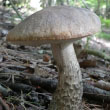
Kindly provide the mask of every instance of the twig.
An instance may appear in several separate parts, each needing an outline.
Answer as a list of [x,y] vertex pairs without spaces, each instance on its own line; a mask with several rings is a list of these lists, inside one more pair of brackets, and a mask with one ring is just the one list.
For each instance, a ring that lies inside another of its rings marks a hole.
[[9,107],[12,109],[10,110],[15,110],[15,107],[13,103],[11,103],[7,102],[8,105],[12,107]]
[[90,9],[86,3],[85,4],[85,0],[82,0],[82,2],[86,8],[90,10]]
[[3,102],[3,100],[0,96],[0,104],[3,106],[4,110],[9,110],[9,108],[7,104],[6,104],[4,100]]
[[12,5],[12,7],[20,19],[23,20],[22,16],[21,16],[13,3],[13,1],[11,0],[9,0],[11,5]]
[[24,103],[36,109],[37,110],[37,109],[40,110],[46,110],[46,109],[36,106],[27,101],[24,101]]
[[[47,110],[42,107],[39,107],[35,105],[28,101],[26,101],[22,98],[16,98],[18,97],[14,98],[16,97],[11,97],[10,100],[13,100],[18,101],[22,103],[21,105],[24,107],[26,107],[22,105],[25,104],[26,104],[36,109],[37,110]],[[8,98],[7,97],[7,99],[8,99]]]

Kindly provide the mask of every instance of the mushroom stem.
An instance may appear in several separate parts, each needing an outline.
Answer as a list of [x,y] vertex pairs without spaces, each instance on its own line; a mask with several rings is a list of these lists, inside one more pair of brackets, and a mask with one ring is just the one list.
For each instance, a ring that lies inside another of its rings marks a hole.
[[50,105],[50,110],[81,110],[81,105],[83,89],[82,82],[82,77],[80,69],[76,56],[73,46],[73,43],[64,43],[60,44],[52,44],[52,49],[53,55],[58,67],[59,74],[58,78],[58,82],[57,89],[53,96],[53,100]]

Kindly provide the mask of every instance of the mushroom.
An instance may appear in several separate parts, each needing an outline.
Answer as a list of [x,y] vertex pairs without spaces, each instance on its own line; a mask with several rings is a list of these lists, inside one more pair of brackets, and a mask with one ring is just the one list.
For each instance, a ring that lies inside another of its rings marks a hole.
[[80,110],[81,108],[81,103],[83,91],[82,81],[82,77],[80,69],[74,49],[73,44],[74,41],[84,37],[89,36],[99,31],[101,26],[100,21],[97,15],[90,11],[86,9],[82,8],[78,8],[70,6],[56,6],[52,7],[49,7],[35,13],[27,18],[19,24],[12,30],[11,30],[7,36],[7,41],[11,42],[15,44],[19,44],[26,45],[35,46],[46,43],[50,43],[51,45],[54,58],[57,64],[59,74],[58,77],[58,83],[56,91],[53,96],[53,99],[50,105],[50,110]]

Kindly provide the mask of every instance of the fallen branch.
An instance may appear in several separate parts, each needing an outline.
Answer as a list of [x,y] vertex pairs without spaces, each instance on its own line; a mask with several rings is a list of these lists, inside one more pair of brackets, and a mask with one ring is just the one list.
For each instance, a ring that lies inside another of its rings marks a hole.
[[104,59],[105,60],[110,61],[110,56],[103,52],[90,49],[87,49],[83,51],[89,54],[93,54],[91,55],[97,56]]
[[8,90],[1,85],[0,86],[0,93],[4,96],[8,96]]
[[104,80],[100,80],[96,82],[94,82],[90,83],[94,86],[104,90],[110,91],[110,83],[108,82],[102,81]]
[[99,88],[95,87],[92,85],[86,82],[84,82],[83,87],[84,88],[83,92],[83,96],[86,98],[95,100],[101,102],[110,102],[110,92],[103,90]]
[[[100,101],[105,102],[103,101],[107,102],[110,102],[110,92],[109,92],[105,90],[100,89],[100,88],[95,87],[92,85],[86,82],[84,82],[83,85],[84,90],[83,91],[84,95],[83,96],[87,98],[89,98]],[[58,81],[56,80],[54,80],[42,78],[36,76],[32,76],[29,78],[31,83],[34,85],[39,86],[43,88],[49,92],[53,93],[56,89],[56,88]]]
[[43,88],[49,92],[53,93],[56,89],[57,83],[59,81],[55,80],[49,79],[37,77],[37,76],[32,75],[32,76],[29,77],[30,82],[34,85],[37,86],[39,86]]
[[15,91],[19,92],[23,91],[24,93],[28,93],[33,90],[35,90],[35,88],[29,85],[21,83],[6,83],[7,87],[8,86]]

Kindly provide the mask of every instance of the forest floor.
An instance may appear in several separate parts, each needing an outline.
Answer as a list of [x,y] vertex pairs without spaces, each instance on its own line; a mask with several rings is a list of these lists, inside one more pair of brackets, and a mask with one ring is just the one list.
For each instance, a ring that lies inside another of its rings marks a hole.
[[[0,9],[0,110],[47,110],[49,104],[52,99],[52,93],[55,91],[57,83],[56,81],[57,79],[57,69],[53,59],[52,53],[50,45],[42,45],[38,47],[24,46],[14,45],[10,43],[6,42],[6,36],[11,29],[16,25],[12,23],[10,19],[13,14],[9,10],[5,10],[1,8]],[[77,50],[79,50],[78,55],[78,59],[81,69],[83,77],[83,89],[84,87],[83,94],[83,104],[84,110],[110,110],[110,60],[106,59],[103,58],[95,55],[82,52],[83,51],[86,44],[87,39],[83,39],[81,43],[75,46],[77,52]],[[92,50],[104,52],[109,55],[110,55],[110,42],[102,39],[97,38],[94,36],[89,42],[88,47]],[[37,72],[35,75],[34,70],[34,69],[37,63]]]

